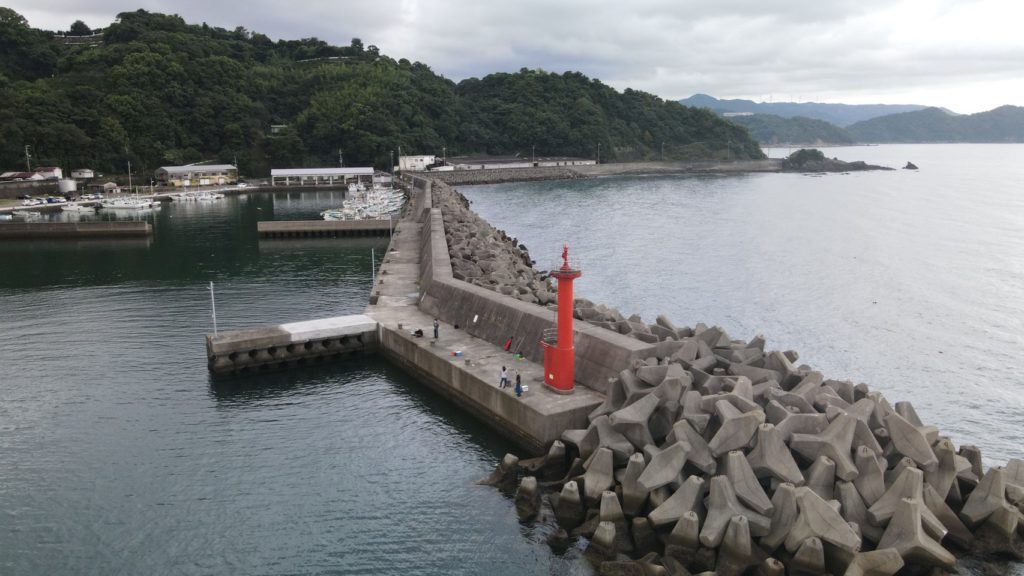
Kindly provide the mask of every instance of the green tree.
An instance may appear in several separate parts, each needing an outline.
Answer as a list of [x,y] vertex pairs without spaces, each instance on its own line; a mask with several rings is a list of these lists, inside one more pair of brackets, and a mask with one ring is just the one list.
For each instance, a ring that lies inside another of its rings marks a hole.
[[81,20],[76,20],[70,27],[69,31],[69,35],[74,36],[87,36],[92,34],[92,30]]

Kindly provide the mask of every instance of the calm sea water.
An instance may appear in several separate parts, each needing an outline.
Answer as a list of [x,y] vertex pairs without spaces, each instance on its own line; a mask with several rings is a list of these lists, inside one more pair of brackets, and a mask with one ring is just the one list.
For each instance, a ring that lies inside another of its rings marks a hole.
[[[234,197],[220,203],[172,206],[158,213],[152,242],[0,243],[0,574],[586,574],[575,550],[555,557],[543,543],[545,529],[520,526],[508,496],[475,484],[511,446],[386,363],[369,361],[234,380],[212,380],[206,370],[203,334],[211,330],[208,283],[215,281],[219,327],[224,330],[362,311],[369,290],[372,249],[381,254],[383,241],[257,241],[255,220],[313,218],[319,210],[340,204],[341,193]],[[826,150],[829,155],[899,166],[912,159],[922,170],[812,177],[797,175],[623,178],[466,188],[477,212],[526,243],[540,266],[555,261],[564,240],[585,268],[577,293],[653,320],[661,312],[681,323],[716,322],[743,339],[762,332],[773,348],[794,349],[828,376],[868,382],[893,400],[912,399],[923,419],[939,425],[958,442],[981,445],[989,465],[1023,453],[1024,380],[1020,377],[1024,354],[1024,201],[1014,188],[1024,181],[1022,146],[888,146]]]
[[315,218],[318,210],[340,204],[341,193],[234,197],[220,203],[174,205],[158,214],[153,242],[0,242],[0,575],[112,574],[505,574],[582,572],[573,552],[556,558],[543,543],[543,530],[520,527],[509,497],[472,482],[487,475],[511,445],[382,361],[357,362],[237,380],[212,380],[206,371],[204,334],[211,330],[208,282],[215,282],[219,328],[228,329],[362,312],[371,282],[371,249],[382,255],[387,240],[257,241],[255,220]]

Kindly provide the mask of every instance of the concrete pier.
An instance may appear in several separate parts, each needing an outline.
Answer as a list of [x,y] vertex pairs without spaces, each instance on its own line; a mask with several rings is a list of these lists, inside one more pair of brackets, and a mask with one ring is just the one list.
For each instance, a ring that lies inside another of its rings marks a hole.
[[209,371],[219,374],[243,374],[266,370],[308,365],[313,363],[369,354],[376,350],[377,324],[373,319],[362,315],[354,315],[260,327],[206,336],[206,343]]
[[[390,245],[382,260],[364,316],[345,317],[265,327],[206,336],[209,371],[219,374],[245,374],[373,353],[379,353],[415,376],[418,380],[532,453],[541,453],[567,429],[586,427],[588,414],[605,400],[600,392],[581,386],[573,395],[561,395],[545,390],[543,368],[537,360],[541,331],[554,325],[554,314],[550,310],[452,279],[450,257],[444,245],[444,232],[440,212],[432,206],[429,182],[421,179],[402,218],[394,221]],[[377,230],[388,231],[389,221],[259,222],[262,237],[303,237]],[[591,371],[602,375],[620,370],[628,360],[648,346],[625,338],[626,351],[598,350],[602,366]],[[521,397],[515,396],[514,387],[498,388],[501,366],[507,367],[512,385],[518,375],[527,389]],[[524,335],[519,354],[503,350],[501,345],[513,329]],[[440,318],[440,338],[433,339],[433,318]],[[450,309],[438,310],[436,303],[447,298]],[[479,321],[462,317],[475,309]],[[428,298],[424,285],[432,283],[434,290]],[[418,328],[424,332],[421,338],[413,334]],[[432,303],[421,311],[422,301]]]
[[147,237],[152,235],[152,225],[146,222],[128,221],[101,221],[97,222],[42,222],[38,223],[8,222],[0,223],[0,239],[42,239],[57,238],[80,239],[103,238],[132,238]]
[[[498,344],[472,335],[463,327],[441,320],[439,339],[432,339],[433,316],[419,309],[422,222],[416,220],[414,213],[400,222],[380,269],[369,306],[364,313],[378,322],[378,352],[415,376],[421,382],[535,454],[541,454],[566,429],[587,423],[587,415],[604,400],[603,396],[587,388],[579,388],[572,396],[552,393],[543,386],[543,366],[524,357],[516,357]],[[511,383],[519,375],[528,389],[521,397],[516,397],[512,387],[498,388],[501,366],[508,367]],[[424,337],[416,337],[411,333],[422,328]],[[508,298],[491,292],[496,298]],[[527,344],[539,346],[536,341]]]
[[395,222],[385,219],[384,220],[308,221],[261,221],[257,223],[257,228],[260,238],[275,239],[300,238],[330,238],[360,236],[387,236],[393,229]]

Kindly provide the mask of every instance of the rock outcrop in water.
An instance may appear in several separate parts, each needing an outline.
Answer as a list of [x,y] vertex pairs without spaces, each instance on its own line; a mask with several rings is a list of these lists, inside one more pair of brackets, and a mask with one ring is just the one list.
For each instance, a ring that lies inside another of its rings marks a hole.
[[802,149],[793,153],[782,162],[782,172],[807,172],[811,173],[865,171],[870,170],[892,170],[892,168],[868,164],[863,161],[856,161],[848,162],[839,160],[835,158],[829,159],[818,149]]
[[588,553],[604,573],[685,574],[712,570],[720,576],[746,574],[933,574],[955,570],[953,550],[1024,559],[1024,460],[1013,459],[1004,467],[982,470],[980,451],[972,446],[956,446],[935,427],[922,424],[910,402],[892,403],[866,385],[828,379],[807,365],[796,366],[797,353],[765,350],[765,339],[733,340],[719,327],[674,328],[666,321],[658,321],[676,345],[671,355],[648,359],[622,371],[603,404],[589,415],[589,428],[566,431],[547,456],[521,462],[518,474],[530,477],[524,499],[533,498],[536,485],[544,486],[558,527],[591,540]]

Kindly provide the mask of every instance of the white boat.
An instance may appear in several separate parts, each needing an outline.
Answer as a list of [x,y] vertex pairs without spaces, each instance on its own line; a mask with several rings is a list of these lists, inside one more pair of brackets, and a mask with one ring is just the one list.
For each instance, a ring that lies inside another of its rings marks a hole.
[[61,210],[65,212],[92,213],[96,212],[97,208],[94,204],[85,205],[78,203],[72,202],[61,205]]
[[393,189],[379,188],[358,190],[351,184],[349,190],[350,194],[343,202],[341,208],[328,209],[321,212],[321,217],[325,220],[351,220],[380,219],[387,218],[400,210],[405,201],[404,192]]
[[152,200],[136,198],[117,198],[119,199],[106,200],[100,204],[101,208],[105,210],[124,211],[131,211],[140,212],[152,210],[154,202]]

